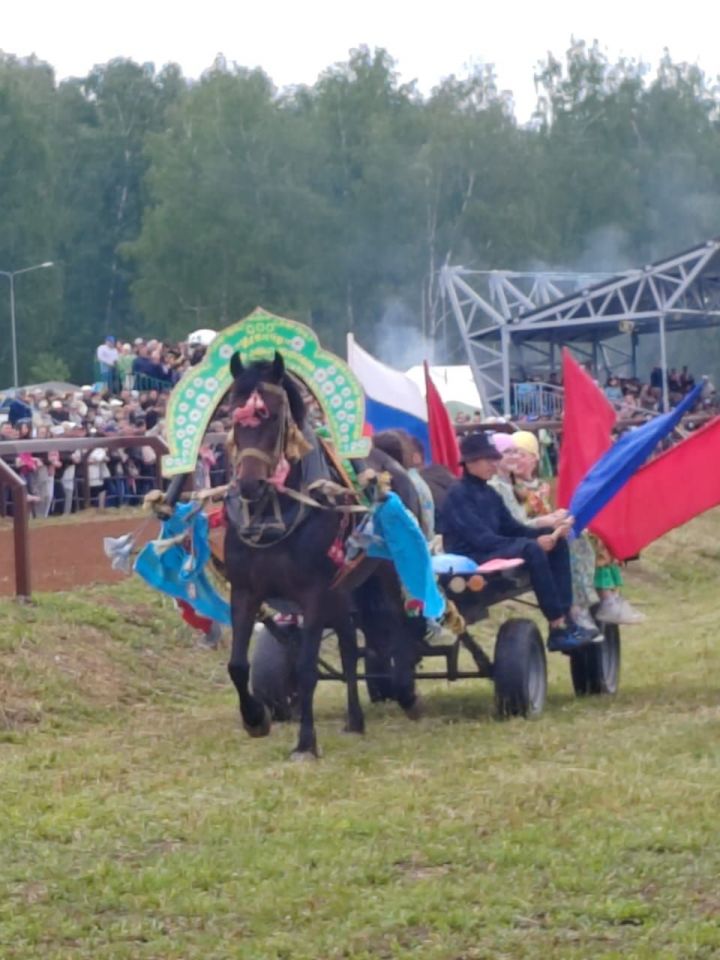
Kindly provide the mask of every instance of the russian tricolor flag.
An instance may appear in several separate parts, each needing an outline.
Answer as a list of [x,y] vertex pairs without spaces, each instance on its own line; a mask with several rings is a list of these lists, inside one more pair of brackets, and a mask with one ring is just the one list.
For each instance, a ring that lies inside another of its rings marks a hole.
[[428,457],[430,452],[427,403],[418,386],[403,373],[380,362],[356,343],[352,334],[347,335],[348,364],[363,388],[366,400],[366,423],[373,433],[388,429],[402,428],[421,441]]

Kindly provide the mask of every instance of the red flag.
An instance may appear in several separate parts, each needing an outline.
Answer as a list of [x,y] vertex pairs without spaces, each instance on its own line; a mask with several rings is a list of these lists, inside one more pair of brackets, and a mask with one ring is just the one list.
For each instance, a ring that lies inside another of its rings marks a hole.
[[563,353],[563,375],[564,397],[563,432],[560,456],[557,495],[558,506],[567,508],[577,486],[600,457],[610,448],[612,441],[611,432],[616,420],[616,414],[610,403],[588,374],[575,360],[566,347]]
[[720,503],[720,475],[715,466],[720,460],[720,418],[716,418],[707,425],[642,467],[591,523],[591,529],[604,541],[615,556],[622,560],[636,555],[647,545],[670,531]]
[[428,415],[428,423],[431,451],[431,458],[434,463],[443,465],[455,475],[459,476],[461,472],[459,463],[460,457],[456,433],[447,410],[431,378],[427,361],[425,361],[424,366]]
[[[634,556],[656,539],[720,503],[720,474],[711,466],[720,460],[720,417],[641,468],[594,519],[589,528],[600,537],[615,557],[621,560]],[[578,484],[594,464],[611,447],[615,413],[606,398],[589,376],[565,349],[563,361],[565,403],[558,483],[558,504],[567,507]]]

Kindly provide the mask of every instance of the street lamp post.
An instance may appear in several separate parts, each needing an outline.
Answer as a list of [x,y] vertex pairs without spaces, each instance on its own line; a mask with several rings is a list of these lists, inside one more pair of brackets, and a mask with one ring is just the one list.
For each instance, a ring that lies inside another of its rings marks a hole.
[[53,261],[43,262],[43,263],[13,271],[0,271],[0,275],[8,278],[10,285],[10,306],[11,328],[11,341],[13,368],[13,384],[16,391],[19,386],[17,349],[16,331],[15,306],[14,279],[17,275],[39,269],[48,268],[54,266]]

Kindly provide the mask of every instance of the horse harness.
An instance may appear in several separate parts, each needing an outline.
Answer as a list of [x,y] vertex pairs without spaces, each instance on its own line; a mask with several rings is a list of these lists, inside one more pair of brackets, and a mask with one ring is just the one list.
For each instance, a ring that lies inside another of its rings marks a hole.
[[[257,549],[269,548],[282,542],[296,531],[313,509],[342,514],[341,535],[348,535],[351,515],[368,512],[368,508],[356,502],[351,504],[337,502],[337,498],[351,496],[357,501],[357,496],[342,467],[325,445],[319,447],[310,443],[292,418],[286,391],[279,385],[263,382],[263,388],[282,396],[281,425],[271,454],[253,446],[233,451],[234,439],[229,442],[232,460],[236,468],[244,459],[255,458],[267,465],[272,477],[259,499],[253,502],[241,496],[237,476],[230,482],[225,500],[226,513],[240,541],[247,546]],[[332,465],[345,484],[323,477],[302,484],[303,460],[314,450],[324,454],[325,466]],[[290,469],[290,460],[300,464],[301,489],[285,486],[284,482]],[[324,496],[330,502],[322,503],[313,497],[312,493]],[[290,502],[283,505],[281,498]]]

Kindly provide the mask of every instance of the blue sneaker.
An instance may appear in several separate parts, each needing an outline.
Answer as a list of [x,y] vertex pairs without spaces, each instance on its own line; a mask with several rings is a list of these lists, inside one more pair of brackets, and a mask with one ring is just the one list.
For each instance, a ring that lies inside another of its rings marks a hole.
[[571,653],[583,648],[592,642],[592,634],[588,631],[576,625],[568,625],[570,626],[555,627],[550,629],[547,643],[547,648],[549,652]]
[[593,623],[592,626],[579,623],[569,616],[567,619],[568,628],[578,639],[584,639],[585,643],[599,643],[603,642],[605,638],[602,629]]

